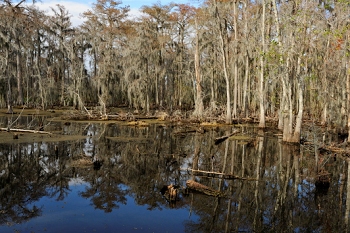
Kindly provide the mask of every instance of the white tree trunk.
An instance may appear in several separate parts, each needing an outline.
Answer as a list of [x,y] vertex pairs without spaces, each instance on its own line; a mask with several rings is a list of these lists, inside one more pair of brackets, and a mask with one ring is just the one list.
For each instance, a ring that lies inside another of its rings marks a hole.
[[259,118],[259,126],[260,128],[264,128],[266,126],[265,121],[265,110],[264,83],[264,67],[265,63],[264,59],[265,53],[265,15],[266,13],[265,0],[262,0],[262,7],[261,26],[261,43],[262,51],[260,57],[260,69],[259,88],[259,107],[260,111]]
[[200,118],[203,116],[204,107],[203,102],[201,82],[200,62],[199,47],[199,34],[198,29],[197,20],[195,20],[196,30],[196,37],[195,56],[194,54],[195,60],[195,70],[196,86],[195,105],[195,109],[193,115]]
[[[345,64],[346,72],[346,92],[347,98],[346,98],[347,120],[347,124],[349,136],[350,134],[350,61],[348,56],[344,55],[344,56],[346,59],[346,66]],[[347,48],[349,45],[349,33],[348,35],[347,33],[346,38],[347,44],[346,42]],[[348,135],[347,141],[350,142],[350,136],[349,137]]]
[[[217,18],[217,22],[219,26],[219,27],[220,49],[222,54],[222,58],[224,75],[226,84],[226,95],[227,99],[226,106],[226,123],[231,125],[232,121],[231,103],[230,86],[230,81],[228,73],[227,62],[226,45],[225,47],[224,33],[223,31],[227,29],[225,28],[223,29],[221,25],[221,22],[220,17],[218,12],[216,12]],[[216,5],[216,0],[215,3]]]

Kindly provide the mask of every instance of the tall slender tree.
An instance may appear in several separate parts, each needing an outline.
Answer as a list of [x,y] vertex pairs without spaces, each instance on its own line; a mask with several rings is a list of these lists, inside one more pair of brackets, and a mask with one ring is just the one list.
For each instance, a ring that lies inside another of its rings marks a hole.
[[122,70],[120,61],[122,48],[125,38],[124,36],[125,32],[125,22],[127,18],[129,10],[130,10],[128,6],[120,6],[122,1],[106,0],[99,0],[94,5],[92,10],[83,13],[83,15],[86,20],[84,23],[83,28],[91,34],[91,49],[93,61],[94,79],[96,83],[97,91],[102,114],[106,116],[107,108],[106,110],[107,104],[110,104],[112,100],[109,95],[110,91],[114,89],[121,78]]

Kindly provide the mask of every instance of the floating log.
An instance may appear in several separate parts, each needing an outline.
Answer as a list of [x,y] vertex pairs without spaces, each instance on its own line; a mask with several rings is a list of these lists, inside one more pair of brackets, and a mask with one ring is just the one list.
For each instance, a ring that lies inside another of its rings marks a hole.
[[53,134],[50,132],[44,131],[34,130],[18,129],[1,128],[0,128],[0,131],[15,132],[31,133],[47,134]]
[[240,131],[236,130],[235,131],[231,133],[231,134],[216,138],[214,141],[215,141],[215,145],[217,145],[221,143],[227,139],[228,138],[239,132]]
[[192,180],[188,180],[187,179],[186,184],[188,188],[205,194],[211,196],[216,196],[214,197],[222,196],[222,193],[219,191],[213,189],[209,187],[199,183]]

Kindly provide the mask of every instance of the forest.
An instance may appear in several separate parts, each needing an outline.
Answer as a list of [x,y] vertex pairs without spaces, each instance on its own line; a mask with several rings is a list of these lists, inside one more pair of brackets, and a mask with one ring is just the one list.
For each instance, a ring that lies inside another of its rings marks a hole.
[[140,8],[141,15],[130,18],[130,7],[123,5],[122,1],[108,0],[97,0],[91,9],[82,14],[84,23],[76,27],[72,26],[69,10],[58,4],[51,13],[40,11],[33,2],[24,0],[17,2],[10,0],[0,0],[0,107],[12,113],[14,106],[46,110],[57,107],[69,107],[83,111],[94,106],[102,116],[107,114],[111,107],[123,106],[150,115],[159,110],[172,114],[178,111],[190,111],[193,118],[203,121],[221,120],[228,125],[238,119],[254,119],[264,129],[268,121],[274,122],[283,133],[283,142],[299,142],[304,121],[330,126],[344,133],[349,129],[350,115],[349,3],[345,1],[318,0],[294,0],[288,1],[266,0],[253,1],[243,0],[205,0],[195,7],[188,4],[173,4],[163,5],[158,3]]

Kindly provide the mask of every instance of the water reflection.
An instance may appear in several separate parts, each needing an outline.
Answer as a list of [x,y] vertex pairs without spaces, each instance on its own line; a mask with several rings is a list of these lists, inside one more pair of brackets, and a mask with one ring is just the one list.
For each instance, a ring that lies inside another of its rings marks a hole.
[[[259,131],[252,127],[239,127],[240,134],[215,146],[214,139],[230,133],[233,129],[229,127],[223,129],[209,128],[206,133],[192,133],[178,134],[178,127],[154,125],[143,128],[138,128],[111,124],[63,123],[59,126],[55,126],[62,134],[84,136],[84,138],[71,141],[20,143],[0,144],[0,231],[15,229],[7,226],[18,227],[47,217],[48,199],[57,202],[69,201],[73,194],[88,202],[96,214],[95,218],[101,220],[119,211],[130,213],[129,218],[136,224],[147,217],[144,212],[137,210],[137,206],[142,206],[150,213],[165,213],[155,218],[167,219],[160,224],[157,220],[152,226],[162,232],[316,232],[340,232],[349,231],[350,191],[348,186],[350,175],[350,166],[347,160],[339,159],[335,160],[333,155],[324,155],[317,153],[306,153],[298,147],[283,144],[279,138],[270,133]],[[215,197],[186,189],[186,182],[189,178],[223,193],[223,195]],[[177,189],[176,197],[171,200],[160,192],[163,187],[171,184]],[[197,170],[234,175],[242,179],[224,179],[212,173],[196,173],[191,170]],[[114,230],[121,230],[122,225],[114,225]],[[69,227],[71,219],[67,219],[63,223]],[[78,191],[74,187],[77,182],[81,182]]]

